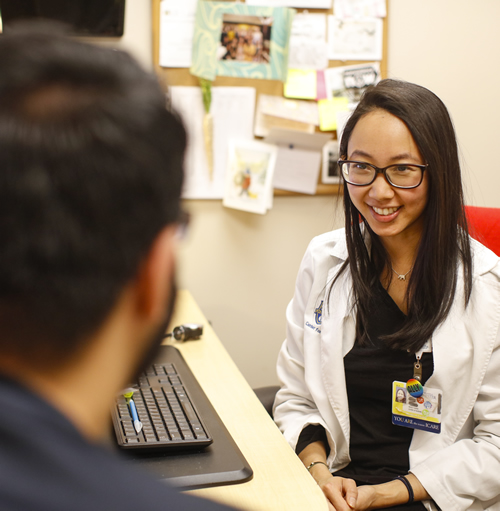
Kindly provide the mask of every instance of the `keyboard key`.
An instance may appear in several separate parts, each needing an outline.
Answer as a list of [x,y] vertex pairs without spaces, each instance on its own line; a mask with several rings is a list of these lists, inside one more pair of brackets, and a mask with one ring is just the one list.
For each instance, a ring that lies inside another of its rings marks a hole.
[[198,420],[197,416],[192,406],[188,400],[187,396],[186,396],[182,399],[181,400],[181,404],[184,411],[190,421],[194,421]]
[[197,437],[201,434],[203,433],[204,435],[204,431],[201,425],[192,425],[192,428]]

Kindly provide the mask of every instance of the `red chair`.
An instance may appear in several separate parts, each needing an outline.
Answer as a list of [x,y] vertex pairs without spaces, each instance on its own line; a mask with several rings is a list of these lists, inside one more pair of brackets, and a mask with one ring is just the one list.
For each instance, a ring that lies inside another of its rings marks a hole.
[[465,211],[469,227],[470,235],[475,239],[500,256],[500,208],[493,208],[470,206],[465,206]]

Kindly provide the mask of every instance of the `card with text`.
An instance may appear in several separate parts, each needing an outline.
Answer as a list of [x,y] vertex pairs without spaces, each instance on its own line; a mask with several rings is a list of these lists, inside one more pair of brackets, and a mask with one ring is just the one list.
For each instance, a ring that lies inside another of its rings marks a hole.
[[400,426],[427,431],[440,434],[441,428],[442,400],[442,390],[423,387],[423,395],[416,397],[412,396],[407,390],[405,382],[393,381],[392,406],[392,423]]

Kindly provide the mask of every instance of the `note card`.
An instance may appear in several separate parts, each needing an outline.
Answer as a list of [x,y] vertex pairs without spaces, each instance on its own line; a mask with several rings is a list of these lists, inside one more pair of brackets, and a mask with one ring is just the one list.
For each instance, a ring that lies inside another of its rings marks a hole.
[[174,0],[162,0],[160,7],[160,30],[159,63],[161,67],[175,67],[179,68],[191,66],[192,49],[192,45],[195,23],[196,6],[197,4],[196,0],[185,0],[181,3]]
[[267,136],[271,128],[279,128],[290,129],[313,133],[315,126],[319,125],[319,115],[317,103],[312,101],[305,101],[286,99],[282,97],[262,94],[260,94],[257,106],[257,110],[255,119],[254,134],[257,136]]
[[334,9],[335,15],[341,18],[378,17],[383,18],[387,16],[386,0],[334,0]]
[[326,40],[326,31],[327,19],[325,14],[297,14],[294,16],[289,44],[289,56],[288,67],[294,69],[326,69],[328,66],[328,46]]
[[317,133],[309,134],[283,129],[272,129],[269,135],[265,138],[265,142],[276,144],[278,148],[278,152],[273,184],[275,188],[306,194],[314,194],[316,191],[320,167],[322,148],[332,137],[328,134]]
[[382,60],[383,34],[383,23],[381,18],[362,18],[344,19],[334,16],[328,16],[328,34],[329,56],[329,60]]
[[320,120],[320,131],[332,131],[337,129],[337,112],[348,111],[348,98],[341,97],[339,98],[327,99],[318,101]]
[[245,0],[248,5],[270,6],[277,7],[290,7],[318,9],[330,9],[332,6],[332,0]]
[[284,96],[288,98],[305,99],[316,99],[317,93],[317,74],[316,70],[290,69],[288,72],[288,77],[284,87]]

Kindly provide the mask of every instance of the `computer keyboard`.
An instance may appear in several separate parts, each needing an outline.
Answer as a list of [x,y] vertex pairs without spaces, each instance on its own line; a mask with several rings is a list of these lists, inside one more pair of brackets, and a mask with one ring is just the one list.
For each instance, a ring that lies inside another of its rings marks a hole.
[[117,399],[116,404],[112,411],[113,422],[118,445],[124,449],[165,450],[175,450],[201,448],[210,445],[213,441],[186,389],[176,368],[173,363],[165,363],[152,365],[139,379],[132,397],[140,423],[139,427],[134,426],[133,407],[129,399],[122,396]]

